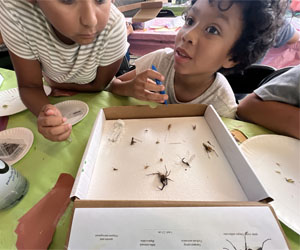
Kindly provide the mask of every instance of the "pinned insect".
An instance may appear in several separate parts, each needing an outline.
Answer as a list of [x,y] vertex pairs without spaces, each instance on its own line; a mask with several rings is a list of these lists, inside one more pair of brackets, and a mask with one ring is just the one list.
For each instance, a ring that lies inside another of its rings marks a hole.
[[135,139],[134,138],[133,136],[131,139],[130,145],[132,145],[136,143]]
[[285,178],[286,182],[290,183],[294,183],[294,180],[290,178]]
[[181,164],[190,168],[191,168],[191,163],[194,158],[195,158],[195,154],[194,154],[189,157],[189,152],[187,152],[186,157],[182,157],[178,156],[181,160]]
[[165,165],[165,168],[166,172],[164,174],[160,172],[152,173],[153,174],[149,174],[146,176],[153,175],[157,175],[159,178],[162,185],[163,186],[159,187],[157,188],[162,191],[167,184],[168,186],[168,180],[173,181],[173,180],[167,177],[170,175],[171,171],[168,171]]
[[131,140],[130,145],[134,145],[136,142],[140,142],[142,141],[136,138],[132,137]]
[[113,130],[110,137],[109,136],[108,140],[114,143],[119,141],[121,137],[124,132],[124,130],[125,124],[123,120],[119,119],[115,122],[114,122],[113,126]]
[[192,125],[193,130],[196,130],[196,125]]
[[118,171],[118,169],[117,168],[113,168],[113,171]]
[[210,158],[210,153],[214,152],[217,156],[218,156],[218,155],[215,150],[213,145],[208,141],[206,142],[209,144],[203,143],[202,143],[204,148],[208,155],[208,158]]
[[170,123],[168,126],[168,130],[170,130],[172,126]]
[[188,161],[185,161],[185,158],[182,158],[181,161],[182,163],[189,167],[191,167]]

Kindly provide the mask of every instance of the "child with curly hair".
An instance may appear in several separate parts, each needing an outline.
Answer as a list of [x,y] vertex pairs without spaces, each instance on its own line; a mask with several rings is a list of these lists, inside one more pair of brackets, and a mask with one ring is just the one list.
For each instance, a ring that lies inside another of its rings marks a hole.
[[[161,49],[148,54],[136,60],[136,69],[125,74],[111,82],[110,91],[116,94],[134,97],[140,99],[162,103],[166,100],[170,103],[197,103],[212,104],[220,116],[234,118],[237,107],[233,91],[223,74],[242,70],[258,60],[273,44],[276,33],[281,25],[287,2],[279,0],[257,0],[253,1],[231,0],[192,0],[191,7],[184,13],[185,23],[176,36],[175,49]],[[164,81],[162,86],[156,85],[152,78]],[[158,72],[151,70],[151,64],[157,66]],[[160,94],[164,89],[167,94]]]

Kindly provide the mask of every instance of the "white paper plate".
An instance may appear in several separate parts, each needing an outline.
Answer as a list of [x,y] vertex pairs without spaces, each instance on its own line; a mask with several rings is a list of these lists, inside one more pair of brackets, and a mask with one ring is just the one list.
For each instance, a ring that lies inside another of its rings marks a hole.
[[274,135],[261,135],[250,138],[241,144],[241,148],[249,162],[259,179],[265,187],[267,191],[274,200],[271,204],[280,220],[294,231],[300,234],[300,140],[284,136]]
[[0,73],[0,88],[4,79]]
[[[0,116],[5,116],[10,115],[26,110],[27,108],[23,103],[20,97],[19,93],[18,88],[11,88],[13,89],[3,90],[5,91],[0,91],[0,98],[1,102],[0,107]],[[44,85],[44,90],[47,96],[51,93],[51,87]]]
[[[15,127],[17,128],[13,128],[5,130],[0,132],[0,143],[1,147],[0,158],[2,159],[10,165],[14,164],[24,157],[31,147],[33,142],[34,137],[32,132],[30,129],[22,127]],[[9,156],[3,153],[4,142],[6,144],[11,144],[6,147],[10,147],[10,151],[15,153],[10,154]],[[16,145],[11,145],[14,144]]]
[[89,108],[87,104],[85,102],[76,100],[69,100],[67,101],[66,101],[55,104],[55,106],[59,109],[63,116],[67,118],[67,123],[74,125],[83,119],[88,114]]

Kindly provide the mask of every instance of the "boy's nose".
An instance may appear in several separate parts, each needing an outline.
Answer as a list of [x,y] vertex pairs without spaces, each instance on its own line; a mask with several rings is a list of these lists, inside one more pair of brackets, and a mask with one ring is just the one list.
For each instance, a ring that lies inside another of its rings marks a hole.
[[193,45],[195,45],[196,41],[196,36],[195,31],[196,33],[195,29],[189,29],[187,30],[183,33],[182,38],[183,41]]
[[81,9],[80,14],[80,21],[81,25],[82,25],[89,28],[97,25],[97,17],[95,9],[93,5],[87,2],[86,3]]

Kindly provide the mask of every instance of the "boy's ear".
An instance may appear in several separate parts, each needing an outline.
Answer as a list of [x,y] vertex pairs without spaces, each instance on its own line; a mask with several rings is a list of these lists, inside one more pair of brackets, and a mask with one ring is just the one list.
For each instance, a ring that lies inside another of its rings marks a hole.
[[231,68],[238,64],[238,62],[234,62],[231,57],[228,57],[225,61],[222,66],[224,67],[222,68]]

